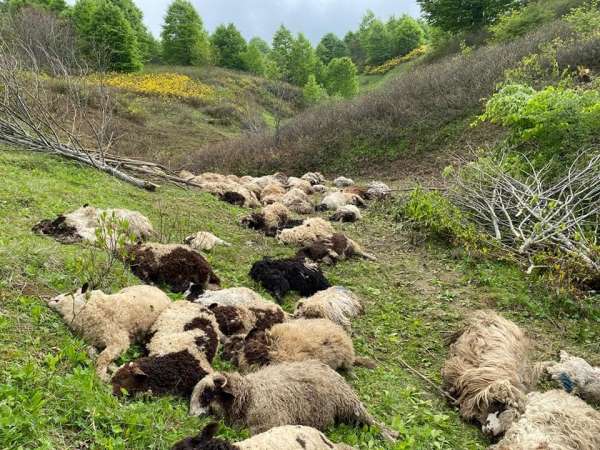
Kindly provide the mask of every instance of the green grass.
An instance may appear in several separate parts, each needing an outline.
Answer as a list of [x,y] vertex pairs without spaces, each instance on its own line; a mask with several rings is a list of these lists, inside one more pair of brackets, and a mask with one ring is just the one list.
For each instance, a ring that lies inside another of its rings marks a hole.
[[[72,335],[60,319],[44,306],[43,298],[78,287],[82,281],[80,262],[92,250],[78,245],[60,245],[51,239],[34,235],[30,230],[36,222],[87,203],[100,207],[120,207],[138,210],[149,217],[158,229],[162,218],[165,230],[176,240],[192,231],[207,230],[234,244],[229,248],[220,248],[207,256],[226,287],[245,286],[258,289],[247,275],[252,262],[265,255],[291,255],[293,250],[237,225],[245,210],[222,203],[208,195],[165,186],[156,193],[144,192],[92,170],[53,158],[0,148],[0,374],[0,449],[167,449],[178,439],[196,433],[207,420],[187,417],[187,403],[177,399],[144,397],[123,401],[112,396],[109,387],[97,379],[84,342]],[[494,307],[526,328],[536,339],[539,357],[553,357],[561,347],[583,356],[599,353],[600,331],[597,323],[550,299],[549,294],[531,286],[519,270],[506,266],[454,258],[443,248],[432,244],[414,247],[400,225],[394,223],[387,204],[367,209],[364,221],[343,229],[380,257],[377,262],[349,261],[325,270],[331,282],[347,286],[365,298],[368,312],[355,322],[354,342],[358,353],[378,360],[376,370],[357,369],[346,377],[373,414],[401,433],[401,441],[390,447],[378,438],[376,431],[342,426],[329,430],[327,434],[336,441],[344,441],[363,449],[483,449],[489,444],[475,426],[464,423],[432,387],[408,371],[400,359],[440,384],[440,371],[446,352],[443,339],[455,329],[466,311],[481,307]],[[106,283],[115,290],[138,281],[122,266],[117,266]],[[223,429],[226,436],[237,439],[248,435],[242,430]],[[290,311],[294,299],[289,298],[284,306]],[[131,351],[124,360],[135,356]]]

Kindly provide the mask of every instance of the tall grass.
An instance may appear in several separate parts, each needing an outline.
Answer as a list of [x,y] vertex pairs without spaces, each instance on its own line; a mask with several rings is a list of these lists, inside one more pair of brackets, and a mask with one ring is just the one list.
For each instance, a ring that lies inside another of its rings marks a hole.
[[[428,135],[457,120],[463,119],[481,110],[483,99],[491,95],[507,69],[514,67],[526,56],[538,50],[540,46],[557,38],[572,37],[572,32],[565,23],[557,21],[537,31],[511,42],[487,46],[465,54],[447,58],[431,65],[420,66],[387,83],[381,88],[349,101],[340,101],[315,107],[282,124],[279,129],[244,135],[239,138],[205,147],[189,157],[189,167],[195,170],[216,170],[240,173],[255,173],[282,170],[292,173],[298,173],[307,170],[326,170],[339,168],[340,161],[351,161],[355,169],[360,169],[361,164],[376,164],[410,151],[415,141],[426,139]],[[587,43],[575,44],[559,53],[559,63],[564,66],[586,65],[592,67],[599,65],[600,39]]]

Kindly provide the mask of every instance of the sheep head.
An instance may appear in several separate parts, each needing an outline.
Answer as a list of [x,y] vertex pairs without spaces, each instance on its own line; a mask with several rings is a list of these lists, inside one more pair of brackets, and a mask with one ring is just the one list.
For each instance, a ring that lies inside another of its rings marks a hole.
[[121,367],[114,375],[111,381],[113,388],[113,395],[118,396],[122,396],[125,392],[128,394],[145,391],[147,382],[148,376],[136,362],[130,362]]
[[72,321],[77,314],[85,304],[89,296],[88,291],[89,285],[86,283],[74,293],[64,294],[59,295],[48,300],[47,301],[48,306],[53,310],[57,312],[68,322]]
[[240,408],[240,402],[244,402],[244,396],[239,394],[236,384],[242,381],[242,377],[237,374],[228,374],[216,372],[208,375],[201,380],[195,387],[191,397],[189,414],[192,416],[204,416],[210,414],[219,417],[224,417],[231,414],[232,410]]

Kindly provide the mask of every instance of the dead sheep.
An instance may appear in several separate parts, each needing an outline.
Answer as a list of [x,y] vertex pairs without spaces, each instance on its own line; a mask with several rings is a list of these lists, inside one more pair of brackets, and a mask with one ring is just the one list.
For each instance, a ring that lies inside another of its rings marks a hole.
[[335,233],[330,238],[318,241],[307,247],[305,247],[298,252],[296,256],[300,258],[307,258],[316,262],[322,262],[328,264],[334,264],[340,261],[346,260],[356,256],[372,261],[377,261],[376,257],[364,251],[360,245],[343,234],[339,233]]
[[172,304],[160,314],[150,331],[152,338],[147,345],[148,355],[126,364],[115,373],[112,379],[113,394],[119,396],[125,391],[130,395],[143,392],[150,392],[156,395],[172,394],[186,397],[190,395],[194,387],[203,377],[212,372],[210,364],[216,354],[219,343],[218,325],[212,313],[199,305],[184,301],[179,301]]
[[356,358],[354,350],[352,340],[342,327],[326,319],[299,319],[275,325],[267,330],[254,329],[245,338],[242,349],[237,355],[236,362],[242,371],[246,372],[255,367],[286,362],[299,362],[309,360],[317,360],[336,370],[349,370],[354,366],[374,367],[373,362],[366,358]]
[[289,177],[288,180],[288,185],[290,189],[295,188],[300,190],[304,192],[305,194],[310,195],[314,193],[313,189],[312,188],[312,184],[308,181],[300,178],[294,177]]
[[329,219],[330,221],[335,222],[343,222],[350,223],[358,221],[362,219],[362,215],[358,207],[351,205],[345,205],[337,208],[335,212]]
[[300,225],[290,229],[282,230],[277,237],[280,242],[287,245],[292,245],[302,247],[307,247],[317,242],[329,239],[337,232],[330,222],[320,218],[308,218]]
[[325,185],[319,184],[317,184],[312,186],[314,192],[317,193],[323,194],[327,192],[328,190],[328,189]]
[[263,207],[260,213],[253,213],[241,220],[241,225],[248,228],[263,232],[267,236],[274,237],[280,231],[284,229],[292,228],[301,224],[303,220],[291,219],[292,212],[283,204],[277,202]]
[[325,182],[326,178],[319,172],[309,172],[305,174],[300,178],[308,182],[312,185],[319,185]]
[[[242,207],[251,208],[255,208],[260,206],[257,196],[252,192],[239,183],[230,180],[220,175],[220,179],[211,180],[212,176],[208,179],[200,179],[197,177],[193,180],[203,191],[214,195],[228,203]],[[212,174],[215,176],[218,174]]]
[[380,428],[384,437],[393,441],[397,434],[379,423],[370,415],[355,393],[342,376],[328,366],[316,361],[299,362],[271,365],[244,376],[237,373],[214,373],[201,380],[193,391],[190,404],[190,414],[196,416],[210,414],[224,418],[227,425],[249,427],[251,435],[259,434],[275,427],[287,425],[298,425],[309,426],[323,431],[337,423],[366,425]]
[[247,288],[240,287],[207,292],[194,301],[211,310],[214,314],[221,330],[224,335],[230,336],[234,334],[247,333],[254,328],[262,329],[269,328],[275,324],[283,322],[286,318],[286,314],[280,306],[264,298],[259,294]]
[[321,290],[326,289],[330,286],[322,271],[314,264],[310,264],[306,260],[294,258],[282,259],[273,259],[267,257],[254,263],[250,271],[250,275],[253,280],[259,283],[270,293],[271,293],[278,303],[282,303],[286,294],[291,291],[296,291],[305,297],[312,295]]
[[294,318],[319,319],[317,318],[327,319],[343,327],[346,331],[350,332],[351,328],[351,320],[364,312],[364,308],[361,299],[355,294],[347,288],[339,286],[335,286],[321,291],[310,297],[299,301],[296,306],[294,314]]
[[272,195],[278,196],[276,195],[283,196],[287,192],[284,186],[279,183],[270,183],[262,189],[260,193],[260,197],[261,201],[265,198]]
[[171,305],[171,301],[168,296],[159,289],[151,286],[144,285],[128,287],[115,294],[106,294],[99,290],[87,291],[87,285],[73,294],[65,294],[55,297],[48,301],[48,306],[60,314],[66,324],[89,344],[96,348],[101,350],[96,362],[96,372],[103,381],[108,381],[108,367],[114,361],[134,343],[143,341],[149,333],[152,326],[163,311]]
[[215,437],[219,427],[218,423],[213,423],[206,426],[202,432],[197,436],[184,439],[173,446],[171,450],[322,450],[326,449],[335,450],[355,450],[354,448],[344,444],[335,444],[331,441],[321,432],[313,428],[297,425],[276,427],[243,441],[233,444]]
[[128,250],[131,257],[130,265],[133,273],[144,282],[149,283],[168,286],[171,291],[177,293],[185,293],[189,299],[193,299],[208,289],[216,289],[220,285],[220,281],[208,262],[201,254],[188,246],[172,244],[145,243],[133,246]]
[[336,187],[340,188],[354,185],[355,184],[354,180],[341,176],[337,178],[333,181],[333,182]]
[[[568,450],[596,450],[600,448],[600,413],[580,399],[561,390],[553,390],[542,393],[534,391],[528,395],[525,410],[510,426],[500,442],[490,447],[489,450],[538,450],[545,449]],[[495,415],[490,418],[487,431],[492,431],[494,423],[497,419]]]
[[124,209],[100,209],[85,205],[73,212],[59,216],[53,220],[43,220],[33,227],[33,231],[39,234],[52,236],[61,243],[74,243],[83,241],[95,243],[98,236],[98,227],[104,227],[100,234],[110,240],[114,232],[106,227],[114,227],[119,222],[123,222],[128,234],[132,235],[138,240],[146,240],[155,234],[152,225],[148,219],[138,212]]
[[284,195],[277,200],[282,203],[292,211],[298,214],[310,214],[314,212],[315,208],[313,204],[308,196],[305,192],[301,190],[296,188],[292,188]]
[[576,394],[588,402],[600,404],[600,367],[594,367],[582,358],[573,356],[565,351],[560,351],[560,362],[553,362],[546,365],[546,370],[553,380],[559,383],[566,392]]
[[370,200],[381,200],[387,198],[391,196],[392,190],[385,183],[377,181],[373,181],[367,185],[366,198]]
[[323,198],[319,204],[316,209],[319,211],[326,211],[328,210],[335,211],[342,206],[351,205],[362,207],[366,206],[365,200],[357,194],[339,191],[337,191],[328,194]]
[[215,247],[219,245],[229,247],[231,246],[231,244],[219,238],[213,234],[209,232],[199,232],[184,239],[184,244],[188,245],[192,248],[199,251],[212,251]]
[[475,420],[484,425],[489,414],[507,409],[521,410],[524,405],[525,396],[536,383],[538,373],[529,362],[530,341],[517,325],[490,310],[481,310],[475,312],[469,317],[455,342],[450,347],[449,356],[442,369],[444,387],[457,401],[461,416],[467,420]]
[[195,179],[195,175],[189,171],[185,170],[181,170],[179,173],[179,177],[187,181],[191,181],[194,177]]

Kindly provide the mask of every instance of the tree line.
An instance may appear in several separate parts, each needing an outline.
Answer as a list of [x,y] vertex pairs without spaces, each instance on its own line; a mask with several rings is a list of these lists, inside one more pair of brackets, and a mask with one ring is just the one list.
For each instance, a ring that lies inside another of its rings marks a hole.
[[247,72],[304,87],[308,97],[315,101],[329,95],[347,97],[354,95],[358,89],[357,74],[366,67],[378,65],[393,57],[406,54],[423,43],[427,35],[427,25],[408,16],[392,17],[386,22],[379,20],[371,11],[367,12],[358,30],[349,33],[342,39],[332,33],[326,34],[315,48],[302,32],[295,35],[283,25],[275,32],[271,44],[256,36],[247,42],[233,23],[218,26],[211,35],[206,30],[200,15],[188,0],[174,0],[169,6],[164,20],[160,40],[155,39],[143,23],[143,13],[132,0],[77,0],[72,7],[63,0],[6,0],[0,2],[3,12],[13,13],[24,7],[42,8],[57,14],[71,23],[77,35],[81,52],[93,62],[103,64],[106,70],[126,72],[141,70],[145,63],[163,63],[173,65],[213,65]]

